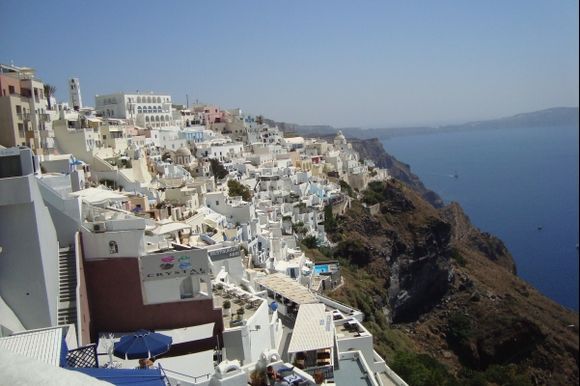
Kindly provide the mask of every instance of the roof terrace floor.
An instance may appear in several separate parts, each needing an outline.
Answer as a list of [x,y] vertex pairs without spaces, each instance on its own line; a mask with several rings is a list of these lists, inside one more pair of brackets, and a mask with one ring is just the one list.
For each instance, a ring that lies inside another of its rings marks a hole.
[[334,370],[334,380],[337,385],[362,386],[372,386],[372,382],[367,378],[372,375],[366,373],[364,366],[358,358],[339,359],[339,368]]
[[231,307],[227,315],[226,314],[227,311],[224,308],[223,317],[224,327],[228,328],[241,326],[242,324],[237,317],[238,311],[243,308],[244,312],[241,320],[248,320],[253,316],[261,304],[265,300],[245,293],[241,291],[237,291],[229,289],[217,289],[214,285],[213,292],[214,307],[223,308],[224,301],[229,300]]

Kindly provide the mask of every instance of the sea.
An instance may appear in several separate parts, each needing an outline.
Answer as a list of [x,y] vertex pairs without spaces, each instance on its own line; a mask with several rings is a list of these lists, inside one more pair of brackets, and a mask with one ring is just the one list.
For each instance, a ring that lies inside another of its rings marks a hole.
[[401,161],[410,165],[413,172],[420,177],[426,187],[438,193],[446,203],[453,201],[459,202],[475,226],[482,230],[498,236],[506,245],[516,261],[518,276],[530,283],[541,292],[565,307],[578,311],[579,299],[579,131],[578,127],[533,127],[523,128],[453,132],[394,137],[382,140],[385,150]]

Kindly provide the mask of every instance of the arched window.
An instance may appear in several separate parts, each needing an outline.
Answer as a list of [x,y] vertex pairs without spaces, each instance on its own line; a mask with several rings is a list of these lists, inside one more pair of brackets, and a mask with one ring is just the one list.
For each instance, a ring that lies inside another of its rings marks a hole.
[[118,246],[116,241],[109,241],[109,253],[112,254],[117,254],[118,252]]
[[157,115],[155,118],[156,122],[160,122],[160,117]]
[[165,116],[162,115],[160,118],[161,118],[161,122],[165,122]]
[[140,115],[142,112],[142,107],[140,106],[138,106],[137,111]]
[[141,98],[139,95],[137,98],[137,103],[141,103]]
[[145,116],[145,121],[148,122],[149,122],[149,116]]
[[152,113],[153,111],[151,106],[149,106],[147,107],[148,113]]
[[161,103],[161,97],[157,97],[157,103]]

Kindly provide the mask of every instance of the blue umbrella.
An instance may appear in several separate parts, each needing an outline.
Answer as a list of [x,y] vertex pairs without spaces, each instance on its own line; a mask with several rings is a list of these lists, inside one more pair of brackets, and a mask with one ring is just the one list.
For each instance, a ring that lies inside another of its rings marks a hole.
[[114,355],[120,358],[129,359],[139,359],[155,357],[169,351],[172,341],[171,337],[150,331],[144,330],[140,330],[132,334],[121,337],[120,341],[114,344]]

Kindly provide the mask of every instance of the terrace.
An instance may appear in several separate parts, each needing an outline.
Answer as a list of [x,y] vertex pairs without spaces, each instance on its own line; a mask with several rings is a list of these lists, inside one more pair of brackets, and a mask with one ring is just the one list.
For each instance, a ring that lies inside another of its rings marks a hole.
[[372,336],[358,321],[352,318],[341,324],[336,325],[336,333],[337,339],[358,337],[365,336]]
[[[223,283],[218,283],[212,286],[213,293],[214,307],[223,308],[223,321],[225,327],[237,327],[243,325],[245,320],[249,320],[255,313],[260,306],[265,300],[240,289]],[[229,303],[229,308],[223,307]]]

